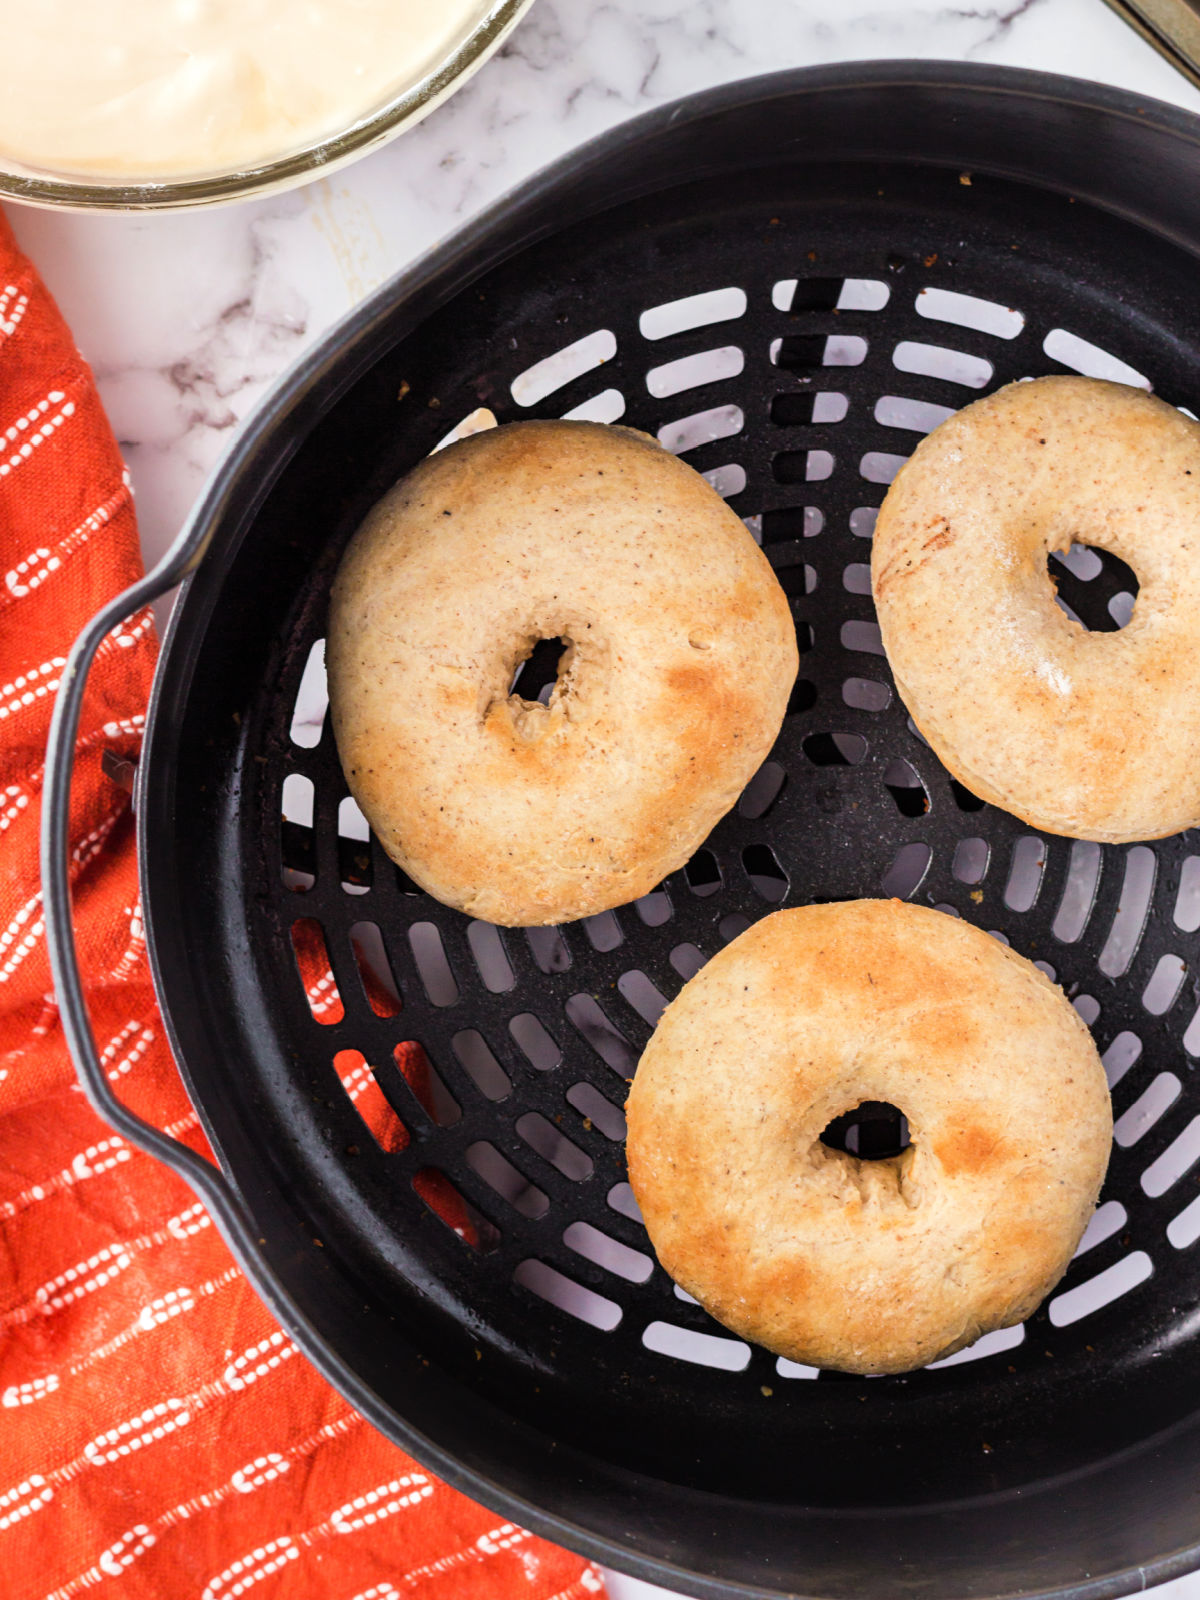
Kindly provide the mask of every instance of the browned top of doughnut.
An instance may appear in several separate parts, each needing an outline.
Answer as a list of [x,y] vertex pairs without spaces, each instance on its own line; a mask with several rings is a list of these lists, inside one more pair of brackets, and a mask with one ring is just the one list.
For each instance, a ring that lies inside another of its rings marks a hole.
[[[732,1330],[798,1362],[857,1372],[897,1372],[926,1364],[1030,1313],[1062,1274],[1092,1213],[1107,1163],[1113,1125],[1105,1075],[1089,1032],[1062,994],[1036,967],[987,934],[946,914],[894,901],[858,901],[777,912],[760,921],[713,958],[668,1007],[641,1060],[627,1105],[629,1177],[658,1257],[673,1278]],[[869,1161],[825,1147],[818,1137],[832,1119],[868,1100],[891,1102],[907,1115],[912,1143],[897,1159]]]
[[[541,925],[581,917],[639,897],[687,860],[761,764],[779,731],[799,659],[787,600],[744,524],[697,473],[642,434],[582,422],[527,422],[480,433],[433,455],[376,505],[346,551],[333,588],[328,645],[330,702],[339,751],[351,790],[389,854],[437,898],[494,923]],[[547,707],[509,694],[513,671],[538,638],[569,640]]]
[[[1200,427],[1172,407],[1132,387],[1083,378],[1050,377],[1011,385],[951,417],[920,444],[889,490],[875,529],[871,574],[884,647],[904,703],[941,760],[975,793],[1050,832],[1114,842],[1165,836],[1200,822],[1200,505]],[[1120,632],[1089,632],[1056,607],[1046,557],[1076,542],[1113,551],[1135,571],[1140,585],[1131,620]]]

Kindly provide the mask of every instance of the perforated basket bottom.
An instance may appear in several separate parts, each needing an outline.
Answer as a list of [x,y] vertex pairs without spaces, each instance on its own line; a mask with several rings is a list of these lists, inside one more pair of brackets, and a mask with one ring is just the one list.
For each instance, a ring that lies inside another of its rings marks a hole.
[[[329,490],[312,464],[264,517],[294,527],[298,580],[270,667],[240,713],[246,779],[227,804],[247,876],[232,956],[252,1023],[273,1038],[271,1065],[249,1064],[283,1184],[311,1206],[313,1236],[339,1238],[369,1294],[441,1364],[493,1401],[620,1461],[634,1454],[678,1482],[709,1482],[733,1470],[781,1497],[949,1495],[1003,1486],[1037,1471],[1046,1409],[1176,1339],[1196,1291],[1200,1107],[1192,1075],[1200,1028],[1190,954],[1200,922],[1200,852],[1191,836],[1117,849],[1040,835],[955,784],[910,725],[881,652],[867,570],[875,508],[917,439],[956,408],[1014,378],[1069,369],[1153,386],[1178,405],[1196,397],[1196,359],[1175,335],[1174,311],[1113,219],[993,180],[859,168],[807,173],[803,190],[762,177],[718,201],[690,189],[574,229],[476,283],[377,367],[343,407],[369,423],[359,457],[335,468]],[[329,576],[356,520],[384,487],[483,406],[499,419],[560,415],[622,421],[652,433],[707,475],[760,540],[791,603],[803,655],[787,718],[771,757],[687,868],[635,904],[558,930],[499,931],[420,895],[383,855],[348,796],[326,715],[321,646]],[[996,1332],[933,1370],[869,1383],[800,1368],[733,1338],[676,1289],[655,1262],[625,1178],[621,1103],[661,1007],[731,937],[777,907],[873,895],[904,896],[978,923],[1054,976],[1094,1032],[1113,1090],[1117,1140],[1101,1204],[1066,1278],[1026,1327]],[[1090,628],[1114,627],[1129,614],[1130,575],[1081,543],[1054,566],[1060,596]],[[833,1429],[884,1459],[867,1490],[852,1465],[811,1455]],[[1160,1413],[1095,1426],[1110,1442],[1169,1419],[1173,1400]],[[1083,1430],[1053,1460],[1062,1471],[1098,1448]],[[920,1484],[906,1474],[904,1449],[926,1430]],[[957,1442],[933,1449],[931,1437],[953,1425]],[[296,950],[317,970],[301,983]]]

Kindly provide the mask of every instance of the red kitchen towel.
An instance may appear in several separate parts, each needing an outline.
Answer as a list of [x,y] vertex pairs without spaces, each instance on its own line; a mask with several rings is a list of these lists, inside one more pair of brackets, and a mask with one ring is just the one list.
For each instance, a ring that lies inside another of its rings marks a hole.
[[[203,1210],[182,1182],[96,1121],[75,1083],[51,990],[38,875],[38,818],[50,707],[69,642],[102,602],[141,572],[130,487],[90,375],[51,299],[0,217],[0,1222],[0,1590],[7,1600],[67,1600],[82,1594],[138,1600],[393,1600],[412,1595],[437,1600],[579,1600],[604,1593],[597,1570],[467,1500],[384,1440],[312,1370],[242,1278]],[[201,1149],[205,1147],[163,1037],[146,965],[128,795],[101,771],[103,751],[136,757],[156,648],[151,616],[143,611],[106,638],[91,676],[80,732],[71,825],[76,921],[95,1030],[110,1079],[135,1110]]]

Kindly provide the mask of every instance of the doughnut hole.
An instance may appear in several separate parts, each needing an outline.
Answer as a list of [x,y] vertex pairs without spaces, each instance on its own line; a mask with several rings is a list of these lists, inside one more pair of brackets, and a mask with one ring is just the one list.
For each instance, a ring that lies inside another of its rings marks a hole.
[[1058,608],[1089,631],[1117,631],[1124,628],[1131,619],[1140,586],[1136,573],[1112,551],[1076,542],[1065,549],[1050,552],[1047,558],[1047,568]]
[[844,1153],[861,1160],[887,1160],[898,1156],[911,1145],[907,1118],[899,1108],[887,1102],[865,1101],[833,1119],[820,1134],[820,1142],[830,1149]]
[[568,641],[561,637],[539,639],[517,662],[508,692],[530,703],[547,704],[558,680],[561,660],[568,647]]

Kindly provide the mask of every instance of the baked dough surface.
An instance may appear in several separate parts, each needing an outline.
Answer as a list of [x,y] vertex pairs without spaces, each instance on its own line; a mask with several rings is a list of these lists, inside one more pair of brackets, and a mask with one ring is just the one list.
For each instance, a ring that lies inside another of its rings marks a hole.
[[[1172,407],[1135,388],[1086,378],[1049,377],[1011,385],[955,414],[923,441],[890,487],[875,529],[871,576],[883,645],[905,706],[945,766],[974,793],[1048,832],[1114,843],[1163,837],[1200,823],[1200,458],[1200,427]],[[1056,607],[1046,557],[1075,543],[1103,547],[1127,562],[1140,581],[1131,621],[1119,632],[1090,632]]]
[[[797,1362],[857,1373],[901,1372],[927,1364],[1031,1313],[1064,1272],[1095,1206],[1111,1149],[1112,1117],[1105,1075],[1091,1035],[1062,993],[1037,968],[986,933],[944,913],[895,901],[865,900],[780,911],[758,922],[709,961],[667,1008],[640,1062],[627,1105],[629,1178],[659,1260],[672,1278],[731,1330]],[[825,1147],[818,1137],[834,1118],[867,1100],[890,1102],[909,1118],[911,1145],[897,1158],[870,1161]]]
[[[588,422],[512,423],[465,439],[432,456],[394,487],[373,510],[347,548],[333,587],[327,657],[332,724],[348,785],[388,854],[437,899],[495,924],[536,926],[580,918],[638,898],[687,861],[765,759],[779,731],[799,660],[788,600],[748,530],[700,475],[644,435]],[[548,706],[509,693],[515,670],[540,638],[568,641]]]

